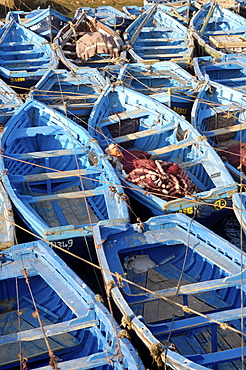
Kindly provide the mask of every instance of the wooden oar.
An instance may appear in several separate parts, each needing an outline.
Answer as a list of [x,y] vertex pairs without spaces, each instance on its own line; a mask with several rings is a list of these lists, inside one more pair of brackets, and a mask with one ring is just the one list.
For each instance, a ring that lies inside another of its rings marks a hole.
[[212,5],[211,6],[206,18],[200,31],[200,36],[202,36],[205,30],[210,19],[214,12],[216,7],[216,3],[215,3]]
[[152,8],[149,13],[144,19],[140,25],[134,33],[129,42],[130,42],[131,46],[132,45],[134,44],[142,29],[157,7],[158,3],[156,3]]

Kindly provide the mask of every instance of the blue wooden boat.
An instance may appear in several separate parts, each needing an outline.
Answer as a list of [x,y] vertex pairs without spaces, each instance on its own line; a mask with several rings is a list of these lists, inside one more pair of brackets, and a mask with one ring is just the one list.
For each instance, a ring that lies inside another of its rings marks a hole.
[[233,176],[237,181],[246,183],[246,174],[243,174],[240,170],[240,157],[239,155],[242,150],[241,146],[246,140],[246,132],[245,115],[246,101],[244,93],[215,82],[209,81],[202,86],[198,93],[192,109],[191,122],[196,129],[203,135],[207,136],[209,143],[215,147],[218,154],[222,157]]
[[78,254],[82,253],[84,237],[92,235],[92,226],[100,220],[121,219],[128,219],[128,210],[125,197],[114,169],[110,164],[97,143],[92,138],[86,130],[60,113],[33,99],[29,99],[13,117],[5,125],[2,140],[3,160],[1,164],[2,180],[17,211],[22,219],[36,236],[48,241],[55,241],[58,245]]
[[58,68],[58,61],[55,53],[52,49],[50,44],[42,37],[19,24],[13,19],[0,29],[0,74],[2,79],[20,92],[22,88],[29,88],[37,83],[37,82],[47,70]]
[[30,93],[31,96],[49,106],[61,112],[79,124],[87,127],[88,118],[95,102],[106,84],[106,82],[100,73],[94,68],[81,67],[76,73],[62,69],[48,71],[35,86]]
[[73,71],[77,71],[81,66],[85,65],[91,67],[97,67],[99,68],[109,64],[120,64],[126,59],[126,53],[124,50],[124,43],[118,34],[111,28],[85,13],[81,13],[68,24],[62,28],[54,39],[54,43],[56,47],[56,52],[59,59],[66,68]]
[[207,53],[215,58],[219,58],[224,55],[229,54],[245,53],[246,41],[246,19],[228,9],[226,9],[219,5],[213,2],[207,2],[195,13],[190,22],[190,30],[192,34],[199,46],[198,51],[200,55]]
[[160,368],[167,366],[175,370],[232,369],[244,367],[242,358],[246,353],[242,338],[245,334],[245,325],[242,321],[246,313],[245,284],[243,284],[246,273],[245,269],[246,255],[233,245],[185,215],[174,214],[152,218],[142,224],[110,223],[106,225],[98,224],[95,230],[96,250],[106,286],[111,287],[110,294],[123,316],[121,325],[135,331],[147,347]]
[[7,13],[5,21],[6,23],[13,18],[19,23],[34,32],[42,36],[46,39],[52,42],[54,37],[55,37],[60,29],[72,19],[70,17],[66,16],[54,9],[49,6],[47,8],[41,9],[39,8],[34,10],[28,11],[24,11],[20,10],[16,11],[11,10],[11,11]]
[[23,103],[23,102],[19,95],[8,85],[2,80],[0,78],[0,125],[4,125],[7,121]]
[[236,217],[241,228],[240,233],[241,238],[241,230],[244,231],[243,232],[246,236],[246,195],[245,191],[243,191],[233,195],[233,207],[234,213]]
[[188,64],[191,60],[194,50],[194,45],[193,40],[189,33],[187,28],[175,19],[166,13],[165,9],[162,4],[156,3],[133,22],[131,24],[126,30],[124,34],[124,38],[130,58],[135,62],[153,63],[159,61],[170,60],[182,65]]
[[[151,210],[154,215],[160,215],[164,213],[183,212],[197,217],[202,222],[207,222],[211,223],[216,220],[227,211],[226,205],[231,206],[231,194],[237,191],[237,187],[231,176],[221,160],[214,150],[203,138],[191,124],[171,109],[151,98],[126,87],[118,86],[108,86],[97,101],[92,110],[88,124],[90,133],[108,154],[114,156],[110,151],[109,144],[113,148],[117,145],[121,150],[121,154],[116,153],[116,159],[123,157],[123,173],[122,166],[118,166],[118,174],[127,192]],[[159,162],[165,167],[174,164],[178,171],[166,168],[159,168]],[[170,180],[166,172],[175,174],[179,176],[178,184],[172,176]],[[138,158],[147,160],[144,164],[141,162],[134,164],[133,160]],[[151,174],[148,170],[155,171],[153,181],[147,180]],[[135,150],[139,151],[141,156],[137,157]],[[186,186],[181,178],[185,179]],[[135,166],[140,167],[135,171]]]
[[[178,113],[182,115],[187,119],[190,120],[191,109],[196,95],[196,90],[198,82],[194,76],[193,76],[176,63],[168,61],[164,61],[152,64],[134,63],[124,64],[121,68],[118,75],[118,80],[123,82],[124,85],[132,89],[149,96],[168,106]],[[109,66],[109,73],[111,71]]]
[[102,23],[111,28],[115,31],[119,31],[121,35],[125,30],[132,22],[135,19],[130,15],[125,13],[114,7],[110,6],[100,6],[96,8],[86,7],[79,7],[76,11],[74,17],[77,18],[81,13],[85,13],[94,18],[95,17]]
[[210,79],[212,81],[217,82],[235,89],[245,92],[246,90],[246,59],[241,53],[240,55],[234,54],[223,55],[220,59],[215,59],[210,56],[199,57],[193,58],[194,68],[195,74],[198,79],[202,81],[206,79]]
[[44,241],[37,241],[24,244],[16,245],[1,254],[0,307],[0,321],[1,325],[0,338],[0,369],[50,369],[71,370],[100,369],[111,370],[145,370],[142,363],[128,339],[120,337],[119,329],[112,316],[91,290],[53,251]]
[[[196,10],[195,6],[190,3],[179,2],[177,2],[171,3],[166,3],[168,4],[162,3],[162,8],[167,14],[176,19],[181,23],[186,26],[189,25],[189,22],[191,18],[192,13]],[[131,5],[123,7],[124,12],[134,17],[135,18],[139,17],[145,11],[152,7],[154,2],[150,2],[152,3],[147,3],[146,5],[142,6]]]

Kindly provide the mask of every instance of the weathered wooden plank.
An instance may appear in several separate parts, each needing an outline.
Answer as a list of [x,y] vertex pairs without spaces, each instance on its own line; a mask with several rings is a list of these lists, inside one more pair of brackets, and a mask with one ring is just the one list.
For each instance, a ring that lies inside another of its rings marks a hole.
[[[151,301],[144,304],[144,318],[147,323],[155,322],[159,322],[163,320],[170,319],[173,315],[178,316],[183,316],[183,312],[180,308],[169,302],[160,299],[155,301],[155,299]],[[172,287],[174,282],[167,277],[159,273],[154,269],[148,269],[148,273],[147,288],[153,291],[165,289],[169,287],[170,283]],[[176,302],[183,304],[182,297],[177,297]]]
[[239,124],[227,127],[221,128],[214,130],[204,132],[204,135],[206,135],[206,137],[211,137],[221,135],[228,133],[240,131],[246,129],[246,123],[241,123],[243,124]]
[[175,128],[177,126],[175,125],[170,125],[162,129],[150,129],[144,130],[129,134],[117,137],[113,139],[114,141],[115,142],[119,144],[127,141],[134,140],[145,137],[153,135],[160,134],[165,131],[171,130]]
[[52,95],[46,96],[44,94],[45,100],[54,100],[58,99],[62,97],[66,99],[78,100],[83,99],[87,99],[85,100],[96,98],[100,96],[100,94],[85,94],[87,95],[80,93],[74,93],[76,94],[64,92],[60,91],[62,92],[56,92],[56,95]]
[[219,35],[228,36],[226,35],[241,36],[245,33],[245,29],[243,28],[241,29],[232,29],[220,30],[208,31],[204,32],[204,35]]
[[70,102],[68,101],[64,101],[64,103],[58,104],[48,104],[49,107],[56,109],[64,110],[68,111],[72,109],[86,109],[84,108],[92,109],[94,106],[94,104],[85,103],[77,102],[77,104],[68,103]]
[[137,110],[129,111],[125,111],[115,114],[102,118],[100,122],[100,126],[103,126],[101,127],[114,123],[120,123],[118,122],[122,120],[140,118],[146,116],[150,114],[147,110],[143,109],[135,109]]
[[199,142],[200,141],[191,139],[192,140],[186,140],[182,141],[177,144],[173,144],[153,150],[154,151],[149,151],[149,155],[150,153],[152,157],[157,157],[163,154],[167,153],[180,149],[193,145],[199,143]]
[[[83,318],[77,318],[71,320],[54,324],[45,325],[44,329],[47,337],[49,337],[65,333],[71,332],[77,330],[88,328],[98,325],[98,320],[88,320],[88,321]],[[17,331],[14,333],[0,336],[0,345],[9,344],[13,343],[20,340],[23,342],[31,341],[43,338],[43,330],[39,327],[34,328],[20,332]],[[15,313],[16,317],[17,315],[16,311]],[[37,324],[38,326],[38,319]]]
[[[149,26],[151,27],[143,27],[141,31],[142,32],[149,33],[153,35],[154,32],[173,32],[173,30],[172,30],[170,26],[170,28],[165,26],[151,26],[153,27]],[[166,39],[162,39],[163,42]],[[141,40],[142,42],[142,39]]]
[[30,159],[34,159],[50,157],[67,156],[73,155],[84,154],[85,156],[85,149],[81,147],[75,147],[77,148],[67,149],[52,150],[46,151],[42,151],[25,153],[9,155],[7,155],[8,159],[12,158],[15,159],[25,160]]
[[[71,360],[59,363],[59,369],[64,370],[79,370],[83,369],[84,370],[104,367],[104,365],[109,365],[109,366],[113,363],[115,358],[115,354],[111,355],[108,351],[103,351],[105,352],[101,352],[87,356],[83,357],[78,360]],[[39,368],[39,370],[50,370],[50,366],[47,366]]]
[[[40,63],[34,67],[37,68],[41,65],[41,62],[50,60],[48,56],[44,56],[36,59],[21,59],[5,60],[4,66],[8,65],[17,64],[31,64],[36,62]],[[33,56],[33,53],[32,54]]]
[[[240,338],[239,334],[233,332],[229,330],[223,330],[218,328],[217,333],[218,337],[217,338],[218,351],[220,352],[226,350],[233,349],[231,348],[241,347],[241,343],[238,344],[240,345],[235,345],[234,337],[236,336]],[[218,364],[218,370],[231,370],[232,368],[232,363],[230,362],[226,363],[226,362],[221,363],[223,364]],[[207,342],[212,344],[211,330],[207,329],[202,331],[203,335],[207,341]],[[234,363],[235,369],[241,370],[241,366],[237,368],[237,367]],[[226,340],[224,340],[227,336],[229,340],[229,344]],[[214,352],[211,350],[206,352],[209,353],[207,354]],[[222,335],[220,335],[220,331],[222,331]]]
[[170,298],[177,295],[192,295],[216,290],[226,288],[240,284],[240,280],[235,280],[235,282],[228,282],[224,279],[218,279],[210,281],[200,282],[185,285],[181,285],[178,289],[176,286],[174,287],[158,290],[155,289],[155,294],[146,292],[144,295],[136,295],[134,300],[134,296],[129,297],[134,305],[135,298],[137,302],[142,303],[155,300],[156,299],[160,299],[160,297]]
[[[146,38],[147,36],[147,34],[145,38],[141,38],[141,42],[145,43],[146,42],[156,43],[157,42],[168,42],[177,41],[175,42],[180,41],[184,41],[184,38],[174,38],[176,39],[172,38],[151,38],[151,34],[150,33],[150,38]],[[135,50],[135,47],[134,48]]]
[[[20,340],[22,343],[22,350],[28,358],[37,357],[48,353],[48,349],[43,337],[43,332],[39,325],[38,319],[32,316],[33,310],[27,306],[26,308],[21,309],[21,315],[17,315],[17,311],[13,311],[1,314],[1,323],[7,320],[4,331],[0,337],[0,343],[1,347],[0,356],[0,365],[6,365],[19,362],[18,357],[20,346]],[[64,327],[63,330],[61,323],[54,324],[48,319],[41,315],[41,320],[44,327],[52,330],[47,330],[46,334],[49,338],[49,343],[52,350],[55,351],[73,347],[79,344],[79,341],[72,335],[68,331],[68,326],[69,322],[62,323]],[[80,318],[81,326],[83,321],[86,328],[97,325],[97,320],[94,324],[94,314]],[[18,331],[19,325],[16,323],[20,321],[20,331]],[[55,328],[53,332],[52,331],[53,326]]]
[[[91,220],[92,223],[97,223],[99,220],[90,205],[85,198],[77,198],[73,199],[59,199],[55,205],[53,201],[44,200],[46,201],[35,203],[30,204],[38,214],[47,224],[50,228],[63,226],[63,225],[58,217],[58,210],[60,215],[65,218],[68,225],[73,225],[75,226],[88,224]],[[79,191],[79,186],[74,186],[57,192],[58,194],[62,193]],[[43,193],[35,193],[36,197],[37,195],[43,196]],[[83,183],[85,180],[83,178]],[[25,195],[29,195],[28,193]]]
[[198,316],[176,320],[175,320],[170,323],[159,324],[155,324],[149,325],[153,334],[155,335],[160,335],[167,334],[171,331],[173,333],[185,330],[193,329],[198,327],[207,325],[211,323],[215,320],[218,322],[226,322],[242,318],[246,316],[246,308],[240,309],[242,308],[234,309],[208,314],[206,318],[204,317]]
[[[9,51],[0,51],[0,55],[4,55],[4,56],[8,55],[13,56],[13,55],[28,54],[33,55],[34,51],[33,49],[25,49],[27,50]],[[36,50],[36,53],[43,54],[44,56],[44,52],[40,49],[41,50]]]
[[0,44],[0,47],[6,48],[6,46],[9,50],[9,47],[23,46],[26,45],[29,49],[30,51],[30,46],[31,48],[32,46],[35,51],[39,51],[39,48],[38,50],[34,47],[36,46],[35,43],[32,43],[27,41],[23,41],[19,42],[13,41],[14,42],[10,42],[6,43],[4,42]]
[[[147,54],[141,53],[141,55],[140,54],[139,52],[140,57],[141,56],[143,56],[145,58],[153,57],[158,58],[172,58],[176,59],[179,58],[183,58],[181,59],[185,58],[185,55],[184,54],[180,52],[180,54],[178,53],[167,54],[165,53],[160,54],[159,52],[159,54],[155,53],[156,54],[149,53],[145,53]],[[186,48],[186,46],[183,47]]]
[[108,185],[104,185],[106,186],[101,186],[92,190],[89,190],[74,192],[50,194],[50,195],[34,197],[30,196],[25,196],[25,198],[30,204],[33,203],[47,201],[52,201],[62,199],[67,199],[84,198],[86,197],[99,195],[104,193],[105,190],[108,189]]
[[[134,50],[141,50],[141,51],[146,49],[147,50],[156,50],[160,49],[161,50],[166,49],[170,50],[171,49],[183,49],[187,47],[188,46],[184,43],[177,45],[170,46],[172,45],[163,45],[147,46],[149,45],[144,46],[134,47]],[[149,56],[149,53],[148,54]]]
[[[196,141],[195,139],[186,140],[182,141],[177,144],[172,144],[165,147],[159,148],[149,152],[152,156],[158,156],[162,154],[168,153],[172,151],[184,148],[193,145],[197,143],[198,144],[202,138],[202,136],[198,136]],[[241,127],[246,128],[246,123],[238,125],[230,126],[227,128],[223,128],[205,132],[206,137],[211,137],[224,134],[225,133],[231,132],[235,132],[242,129],[243,128]]]
[[38,174],[21,176],[16,175],[10,176],[11,182],[29,182],[42,181],[60,179],[71,177],[78,177],[86,175],[93,174],[98,172],[101,173],[100,169],[95,167],[91,167],[90,169],[80,169],[65,171],[50,172],[46,172]]
[[[100,220],[98,218],[95,214],[91,208],[89,203],[87,202],[85,198],[80,198],[78,199],[64,199],[57,201],[58,205],[61,209],[66,219],[68,224],[73,225],[83,225],[89,223],[89,222],[96,223]],[[74,187],[72,187],[73,191],[77,191],[79,189],[78,186]],[[67,192],[64,190],[60,192]],[[85,181],[84,179],[83,182]]]
[[200,354],[188,356],[186,356],[188,360],[194,361],[195,362],[201,365],[217,364],[222,363],[227,361],[231,361],[239,359],[243,356],[245,357],[246,355],[246,347],[241,348],[241,347],[237,348],[236,348],[218,352],[208,354],[204,355]]

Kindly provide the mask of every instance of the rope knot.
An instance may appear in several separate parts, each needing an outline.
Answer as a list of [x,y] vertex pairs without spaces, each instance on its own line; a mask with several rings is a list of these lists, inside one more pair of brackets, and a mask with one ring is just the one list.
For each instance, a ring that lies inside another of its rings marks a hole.
[[103,303],[104,301],[101,295],[100,294],[96,294],[95,296],[95,300]]
[[154,360],[155,361],[156,361],[158,367],[162,367],[163,366],[163,362],[161,358],[161,355],[163,351],[162,345],[159,343],[153,343],[150,347],[150,353]]
[[115,285],[115,284],[114,280],[111,280],[107,282],[106,286],[105,290],[106,289],[107,296],[110,296],[111,295],[111,291]]
[[128,275],[125,273],[122,275],[120,275],[117,271],[115,274],[119,287],[124,287],[123,278],[123,276]]
[[126,331],[128,330],[123,329],[119,331],[118,336],[121,338],[128,338],[126,339],[131,340],[131,338],[128,332]]
[[139,224],[139,227],[142,232],[144,229],[144,224],[138,216],[136,220]]
[[131,330],[132,326],[131,323],[131,319],[128,315],[124,315],[121,320],[121,324],[120,325],[129,330]]
[[52,350],[49,350],[49,354],[50,358],[49,365],[50,365],[52,369],[59,370],[61,369],[58,366],[57,362],[61,360],[55,355],[54,354]]
[[183,306],[183,311],[187,313],[190,313],[191,312],[189,307],[187,306]]
[[223,323],[219,323],[221,324],[219,325],[221,329],[225,330],[229,327],[227,323],[221,322]]
[[29,276],[27,270],[24,268],[22,271],[23,274],[26,282],[28,285],[28,278]]
[[200,141],[204,140],[207,141],[207,137],[205,135],[202,135],[198,136],[197,140]]

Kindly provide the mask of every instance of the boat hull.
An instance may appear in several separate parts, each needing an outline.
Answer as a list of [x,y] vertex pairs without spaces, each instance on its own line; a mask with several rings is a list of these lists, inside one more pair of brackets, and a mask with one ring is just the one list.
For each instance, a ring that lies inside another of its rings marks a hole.
[[15,87],[18,93],[22,92],[22,88],[28,88],[36,84],[37,82],[47,70],[57,68],[58,66],[58,61],[55,53],[52,49],[50,44],[42,37],[27,29],[19,24],[13,19],[0,29],[0,36],[1,40],[0,45],[0,74],[4,81],[13,87]]
[[163,193],[157,196],[157,187],[149,188],[130,180],[128,171],[125,173],[119,170],[118,174],[127,193],[151,210],[154,215],[159,215],[164,213],[183,212],[197,218],[201,223],[209,223],[231,212],[231,195],[237,191],[237,185],[221,160],[214,150],[207,142],[203,142],[197,130],[192,127],[189,122],[167,107],[148,97],[125,87],[117,86],[113,88],[108,87],[94,106],[90,117],[89,126],[90,133],[99,143],[105,151],[110,144],[117,144],[126,156],[135,150],[147,152],[150,157],[149,159],[178,164],[180,168],[185,169],[185,173],[201,190],[190,192],[186,195],[178,196],[173,193],[164,198]]
[[[244,266],[246,255],[237,248],[199,224],[185,216],[179,214],[151,218],[147,222],[130,225],[124,224],[111,224],[100,227],[100,222],[95,229],[98,259],[101,267],[106,286],[111,282],[110,294],[123,315],[122,324],[127,330],[134,330],[149,350],[159,367],[168,365],[172,369],[187,369],[205,370],[217,365],[220,370],[225,365],[232,370],[234,361],[240,361],[241,343],[234,340],[240,338],[240,332],[236,338],[232,332],[234,325],[240,329],[241,310],[245,311],[245,292],[243,286],[238,290],[239,281],[245,273],[239,260]],[[231,335],[221,331],[222,322],[227,323],[231,330]],[[236,297],[243,288],[242,301]],[[226,338],[231,338],[229,343]],[[223,351],[219,350],[223,345]]]
[[[46,369],[50,368],[50,363],[62,370],[75,369],[79,370],[86,369],[129,369],[144,369],[143,365],[129,341],[125,338],[120,339],[113,318],[102,303],[89,287],[57,256],[45,242],[38,241],[13,246],[1,255],[0,307],[1,311],[1,328],[0,342],[1,348],[0,359],[1,369],[16,369],[19,365],[33,368]],[[20,340],[22,341],[22,350],[19,356],[15,355],[18,351]],[[117,352],[120,360],[115,357]],[[18,286],[19,294],[15,291]]]
[[168,15],[162,5],[156,3],[133,22],[126,30],[124,34],[124,39],[128,49],[129,55],[133,62],[148,63],[153,63],[167,60],[175,62],[181,65],[188,65],[194,53],[194,46],[193,39],[191,38],[187,28],[172,17]]
[[126,197],[119,195],[121,191],[120,183],[113,168],[105,157],[98,144],[94,142],[88,132],[60,113],[35,100],[30,98],[21,108],[16,115],[12,117],[5,126],[2,138],[2,147],[4,154],[1,164],[2,179],[12,201],[20,216],[31,230],[34,235],[52,243],[56,241],[57,245],[78,253],[77,247],[82,250],[86,242],[85,238],[92,235],[92,225],[100,220],[107,220],[111,218],[129,219]]

